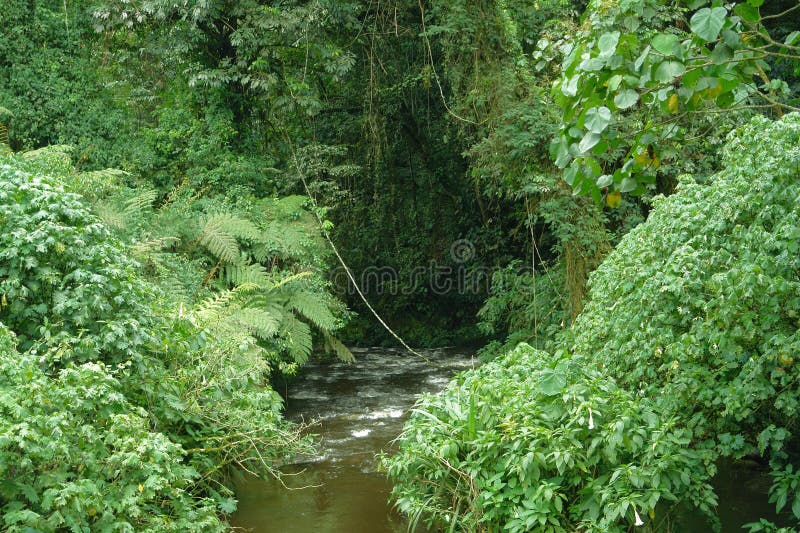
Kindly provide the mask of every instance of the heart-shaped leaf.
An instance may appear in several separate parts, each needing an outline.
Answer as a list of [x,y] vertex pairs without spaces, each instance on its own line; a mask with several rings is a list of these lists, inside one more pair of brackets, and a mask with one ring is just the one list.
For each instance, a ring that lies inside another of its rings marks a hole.
[[724,25],[728,11],[723,7],[715,7],[713,8],[702,8],[695,13],[690,20],[690,27],[693,33],[702,39],[709,42],[716,39]]
[[584,120],[584,127],[591,132],[597,133],[601,133],[606,129],[610,122],[611,118],[611,112],[606,106],[597,107],[587,110]]
[[651,41],[652,48],[664,55],[676,55],[679,50],[679,40],[676,35],[667,33],[659,33]]
[[620,109],[627,109],[631,107],[636,104],[639,98],[638,94],[635,90],[631,89],[624,89],[617,94],[614,99],[615,106]]

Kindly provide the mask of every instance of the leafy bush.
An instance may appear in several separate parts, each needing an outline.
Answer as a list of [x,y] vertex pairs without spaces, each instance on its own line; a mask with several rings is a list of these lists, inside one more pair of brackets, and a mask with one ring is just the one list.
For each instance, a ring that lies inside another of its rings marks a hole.
[[[553,356],[522,346],[505,357],[458,378],[441,396],[422,398],[405,429],[397,456],[386,460],[389,474],[398,481],[394,494],[402,511],[459,530],[623,531],[651,512],[664,513],[656,504],[665,499],[692,504],[710,516],[717,499],[707,482],[719,457],[761,456],[770,463],[775,481],[770,494],[779,512],[788,506],[800,520],[800,499],[797,448],[800,370],[794,360],[800,345],[800,114],[791,114],[776,122],[758,117],[732,135],[724,152],[724,169],[701,185],[684,176],[675,195],[657,199],[649,219],[628,234],[592,276],[589,301],[572,328],[560,337],[561,346],[570,349]],[[764,520],[750,526],[752,531],[773,531],[775,527]]]
[[149,340],[146,323],[152,322],[152,310],[147,310],[147,303],[153,301],[156,292],[137,277],[135,264],[106,228],[86,207],[78,195],[65,192],[55,179],[46,179],[25,171],[12,159],[0,160],[0,293],[2,297],[0,317],[18,336],[23,350],[30,348],[41,339],[52,345],[62,341],[71,343],[70,357],[82,361],[100,358],[119,361],[130,357]]
[[[214,531],[226,528],[221,516],[236,509],[231,490],[223,484],[233,465],[261,475],[275,474],[273,465],[291,453],[308,449],[308,441],[281,418],[281,398],[269,386],[271,366],[258,349],[257,339],[249,335],[218,335],[208,329],[218,317],[206,308],[185,307],[180,297],[141,277],[141,265],[130,258],[134,251],[114,237],[76,194],[66,192],[61,184],[71,179],[72,168],[52,149],[36,156],[0,158],[0,321],[20,339],[20,353],[13,349],[11,333],[3,328],[0,340],[0,521],[11,530],[31,530]],[[177,271],[193,269],[192,262],[174,253],[170,266]]]
[[385,461],[390,476],[398,481],[393,492],[400,510],[413,516],[423,515],[427,521],[465,531],[624,531],[661,501],[683,499],[696,502],[704,511],[715,500],[707,483],[710,472],[702,453],[686,448],[693,434],[680,426],[677,416],[665,417],[648,398],[620,389],[612,379],[604,376],[585,359],[560,353],[554,356],[522,344],[507,355],[461,376],[439,396],[425,396],[418,402],[400,440],[399,454]]
[[165,434],[151,431],[147,412],[126,399],[124,386],[104,364],[90,362],[78,366],[70,365],[51,376],[43,372],[36,357],[29,353],[17,353],[12,345],[13,337],[4,326],[0,326],[0,469],[1,522],[4,531],[27,531],[84,530],[88,526],[97,531],[223,531],[214,500],[193,495],[191,490],[200,474],[183,462],[186,452]]
[[[792,114],[777,122],[758,117],[733,135],[723,153],[724,169],[710,179],[707,187],[683,177],[676,195],[658,199],[648,221],[630,232],[592,277],[589,303],[573,328],[575,352],[589,355],[608,373],[617,377],[624,388],[643,390],[683,418],[695,432],[696,447],[712,447],[718,454],[738,458],[752,454],[769,460],[776,476],[798,464],[796,455],[800,396],[796,358],[800,347],[800,172],[800,115]],[[796,518],[800,519],[800,491],[785,482],[774,487],[779,509],[791,502]]]

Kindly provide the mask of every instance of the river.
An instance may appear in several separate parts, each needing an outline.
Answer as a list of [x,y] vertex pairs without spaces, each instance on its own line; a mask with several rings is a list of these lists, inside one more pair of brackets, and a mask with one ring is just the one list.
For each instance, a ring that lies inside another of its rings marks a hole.
[[417,393],[441,391],[455,373],[477,364],[472,351],[448,349],[427,350],[422,354],[437,363],[435,367],[401,349],[353,349],[357,361],[352,364],[333,362],[311,362],[303,369],[303,375],[289,384],[286,418],[300,422],[316,422],[311,432],[321,435],[317,454],[285,469],[284,483],[293,490],[288,490],[275,480],[247,479],[238,486],[239,509],[232,519],[232,524],[259,533],[375,533],[407,531],[405,523],[388,503],[391,486],[377,468],[376,453],[389,449],[391,441],[398,436]]
[[[231,521],[232,525],[257,533],[369,533],[406,532],[407,525],[388,503],[391,486],[377,468],[376,454],[391,449],[391,441],[398,436],[418,393],[440,391],[456,372],[468,369],[478,364],[471,351],[450,349],[428,350],[423,354],[438,364],[434,367],[422,359],[400,350],[374,348],[353,350],[357,360],[352,364],[318,361],[307,364],[302,374],[287,387],[287,418],[300,422],[314,422],[311,431],[319,436],[318,453],[281,469],[287,474],[282,481],[248,478],[238,484],[239,509]],[[756,468],[723,464],[714,484],[720,499],[719,511],[723,533],[742,532],[741,524],[757,520],[759,516],[774,518],[774,507],[767,502],[768,479]],[[665,530],[683,533],[703,533],[711,531],[707,523],[694,512],[685,512],[678,515]],[[418,526],[415,533],[424,533]]]

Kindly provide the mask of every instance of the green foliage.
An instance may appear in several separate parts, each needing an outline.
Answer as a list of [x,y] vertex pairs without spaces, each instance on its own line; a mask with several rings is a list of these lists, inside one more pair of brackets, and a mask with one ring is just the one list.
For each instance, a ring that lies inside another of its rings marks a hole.
[[[145,344],[152,341],[147,331],[153,309],[148,309],[149,291],[136,274],[136,267],[119,244],[111,239],[108,231],[84,206],[78,195],[67,193],[58,184],[21,170],[13,158],[0,161],[0,288],[3,304],[0,308],[0,319],[18,335],[22,350],[27,350],[41,340],[51,344],[70,342],[70,357],[80,361],[95,360],[119,361],[130,358]],[[116,317],[112,323],[104,319],[110,316]]]
[[[282,400],[269,386],[271,367],[257,339],[274,336],[277,326],[263,317],[243,314],[234,335],[218,335],[218,315],[203,315],[202,306],[192,304],[164,278],[152,275],[157,284],[142,278],[143,265],[130,258],[133,248],[122,243],[104,227],[77,194],[64,191],[64,184],[96,184],[91,177],[76,175],[58,150],[45,150],[26,158],[10,157],[0,160],[3,254],[1,320],[19,339],[20,353],[13,350],[11,333],[0,331],[0,515],[7,530],[35,530],[218,531],[227,527],[219,517],[236,509],[231,490],[224,485],[229,469],[235,466],[262,475],[277,475],[273,466],[293,452],[308,450],[308,441],[281,419]],[[165,266],[179,273],[197,269],[197,263],[175,252],[164,259]],[[137,201],[124,203],[142,216],[152,199],[152,192],[133,194]]]
[[[732,135],[722,157],[726,167],[705,186],[685,176],[674,196],[658,198],[648,220],[627,234],[590,278],[591,292],[586,306],[574,325],[560,335],[561,348],[552,356],[524,347],[461,377],[440,396],[422,398],[405,428],[398,455],[386,460],[389,473],[397,482],[394,495],[402,511],[455,530],[487,529],[573,531],[624,531],[652,510],[658,515],[667,511],[663,499],[696,506],[712,519],[716,498],[708,483],[719,457],[759,456],[771,466],[774,483],[770,493],[778,511],[790,509],[796,525],[800,521],[797,471],[798,369],[795,359],[800,311],[800,203],[799,174],[800,114],[792,114],[777,122],[758,117]],[[749,526],[752,531],[779,531],[764,519]]]
[[494,341],[480,351],[482,356],[490,358],[494,355],[505,353],[521,342],[526,342],[540,349],[546,345],[566,323],[569,317],[565,306],[567,302],[563,295],[563,269],[540,269],[535,276],[518,261],[493,274],[491,293],[478,313],[479,327],[490,337],[509,337],[503,342]]
[[13,118],[9,122],[7,114],[0,112],[0,123],[8,128],[8,139],[13,150],[22,150],[57,144],[70,144],[76,146],[81,162],[92,165],[113,166],[123,159],[130,148],[129,135],[135,122],[129,111],[106,86],[103,73],[104,63],[100,54],[95,54],[93,29],[87,1],[76,0],[61,4],[49,2],[21,2],[14,0],[1,0],[0,5],[0,26],[5,29],[0,37],[0,106],[10,111]]
[[713,472],[704,461],[704,453],[686,448],[692,437],[675,416],[664,415],[650,398],[620,388],[586,359],[559,354],[552,356],[523,344],[506,355],[460,376],[440,396],[424,396],[416,405],[400,439],[398,454],[384,461],[390,477],[397,482],[392,494],[402,512],[453,531],[546,531],[555,532],[590,531],[623,532],[660,503],[679,500],[693,502],[708,513],[715,500],[707,481]]
[[196,469],[184,463],[186,452],[166,435],[152,430],[147,412],[126,398],[127,387],[120,381],[113,369],[101,363],[70,364],[52,375],[45,373],[34,353],[17,353],[13,346],[13,335],[3,327],[0,331],[0,500],[3,531],[50,531],[73,530],[118,531],[221,531],[225,528],[218,518],[215,501],[192,494],[199,475]]
[[566,180],[578,193],[591,194],[599,203],[603,190],[641,194],[655,183],[660,166],[686,157],[687,144],[691,148],[702,130],[701,138],[719,127],[714,118],[702,118],[706,112],[717,118],[722,110],[728,113],[759,108],[771,109],[779,115],[796,101],[796,96],[779,72],[771,78],[767,73],[776,62],[789,61],[796,65],[800,56],[790,33],[783,42],[775,38],[783,31],[774,20],[792,16],[793,7],[781,13],[761,14],[763,2],[751,1],[722,6],[718,2],[641,0],[615,5],[599,0],[591,2],[575,37],[558,43],[564,56],[561,78],[552,91],[563,112],[561,129],[551,145],[551,153]]
[[[715,175],[709,187],[684,178],[676,195],[659,199],[648,221],[630,232],[591,279],[591,294],[584,313],[575,324],[574,350],[592,356],[626,388],[641,388],[650,394],[658,394],[673,413],[681,413],[696,435],[695,447],[713,449],[717,454],[737,458],[757,454],[769,462],[779,481],[784,468],[796,463],[794,436],[797,432],[798,399],[796,354],[798,343],[800,249],[798,167],[797,147],[800,142],[800,115],[792,114],[777,122],[757,118],[735,133],[724,151],[725,170]],[[797,487],[778,481],[777,492],[784,503],[798,498]]]

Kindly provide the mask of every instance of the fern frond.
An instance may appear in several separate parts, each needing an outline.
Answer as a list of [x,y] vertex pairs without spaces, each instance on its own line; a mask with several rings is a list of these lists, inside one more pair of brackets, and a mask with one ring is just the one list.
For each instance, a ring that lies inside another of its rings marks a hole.
[[282,327],[283,338],[286,342],[289,353],[295,361],[301,364],[305,363],[308,359],[312,351],[312,339],[311,330],[309,326],[290,314],[285,317]]
[[273,221],[268,225],[263,238],[263,242],[271,253],[279,253],[285,256],[292,257],[296,256],[305,249],[306,249],[309,241],[309,235],[305,232],[298,229],[296,224],[284,223],[286,222]]
[[256,241],[260,240],[262,232],[251,220],[231,214],[223,213],[213,214],[210,218],[215,220],[225,231],[238,238],[249,241]]
[[326,332],[330,331],[336,327],[336,319],[328,307],[319,294],[302,291],[291,293],[289,298],[288,307],[298,312],[318,328]]
[[125,229],[125,217],[124,213],[108,205],[102,204],[96,206],[95,210],[98,217],[107,227],[118,229]]
[[268,216],[271,215],[276,218],[295,218],[305,212],[305,208],[308,204],[309,198],[305,196],[295,195],[291,195],[282,198],[272,199],[270,203],[266,203],[265,205]]
[[266,340],[273,338],[278,333],[280,326],[280,319],[270,312],[260,309],[246,307],[237,310],[233,313],[232,318],[242,325],[251,334],[259,339]]
[[231,264],[236,263],[240,256],[240,252],[237,240],[234,235],[226,228],[227,215],[215,215],[206,219],[201,228],[198,242],[216,257],[223,262]]
[[96,181],[117,181],[121,178],[131,176],[129,172],[120,169],[112,168],[108,168],[99,170],[80,172],[75,175],[82,180],[93,182]]
[[164,249],[180,241],[181,240],[175,237],[166,236],[164,237],[160,237],[137,243],[133,245],[134,254],[146,254],[156,252]]
[[254,223],[247,219],[229,215],[224,215],[224,228],[233,235],[240,239],[255,242],[259,241],[262,237],[262,232]]
[[286,301],[285,295],[275,291],[265,291],[256,289],[242,304],[247,307],[260,309],[269,312],[274,315],[282,317],[287,314]]
[[279,288],[289,283],[308,277],[312,275],[312,273],[308,271],[303,271],[298,273],[288,276],[280,280],[273,285],[273,289]]
[[70,155],[74,148],[72,145],[50,145],[39,149],[23,152],[22,157],[29,160],[41,159],[50,157],[60,159],[68,163],[72,161]]
[[198,303],[191,311],[190,316],[194,319],[193,322],[203,324],[218,320],[223,316],[223,309],[238,297],[238,292],[235,289],[223,291]]
[[249,285],[255,286],[263,289],[272,287],[271,280],[265,267],[258,263],[250,264],[226,265],[223,271],[223,279],[227,282],[234,286]]
[[355,362],[355,358],[352,352],[338,339],[326,333],[325,336],[325,348],[327,353],[333,352],[341,361],[351,363]]
[[8,130],[7,126],[1,122],[0,123],[0,145],[6,145],[6,146],[10,145],[9,139]]
[[129,218],[140,214],[147,209],[151,208],[157,196],[157,191],[154,189],[146,188],[135,196],[126,200],[124,206],[123,213],[126,218]]
[[97,198],[109,193],[118,187],[124,177],[130,176],[130,173],[119,169],[110,168],[101,170],[82,172],[77,173],[73,176],[68,185],[74,191],[93,198]]

